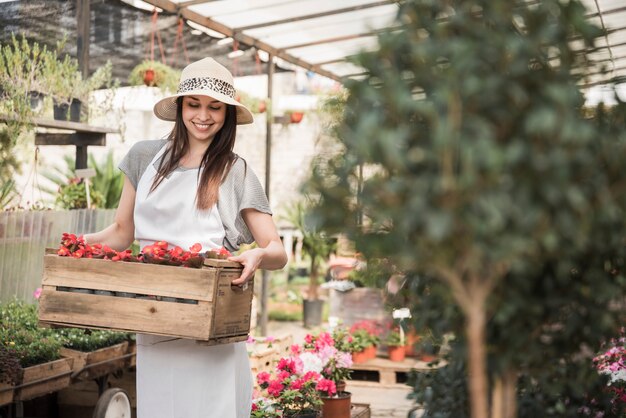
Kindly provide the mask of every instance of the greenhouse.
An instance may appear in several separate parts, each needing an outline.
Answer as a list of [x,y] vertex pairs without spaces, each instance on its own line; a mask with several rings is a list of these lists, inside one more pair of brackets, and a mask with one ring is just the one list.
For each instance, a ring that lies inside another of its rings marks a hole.
[[621,0],[318,0],[0,0],[0,418],[447,418],[626,417],[626,53],[626,2]]

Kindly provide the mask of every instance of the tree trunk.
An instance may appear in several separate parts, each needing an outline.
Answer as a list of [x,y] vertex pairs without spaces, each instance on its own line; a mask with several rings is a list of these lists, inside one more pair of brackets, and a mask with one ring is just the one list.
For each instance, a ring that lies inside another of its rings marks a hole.
[[508,370],[504,373],[495,379],[494,386],[492,393],[492,401],[491,418],[515,418],[517,415],[516,392],[517,374],[517,370]]
[[318,300],[318,267],[317,258],[311,255],[311,266],[309,286],[308,295],[308,300]]
[[467,314],[467,323],[466,328],[468,343],[468,355],[469,389],[471,413],[471,418],[488,418],[488,387],[486,361],[485,334],[486,322],[483,300],[475,300],[471,309]]

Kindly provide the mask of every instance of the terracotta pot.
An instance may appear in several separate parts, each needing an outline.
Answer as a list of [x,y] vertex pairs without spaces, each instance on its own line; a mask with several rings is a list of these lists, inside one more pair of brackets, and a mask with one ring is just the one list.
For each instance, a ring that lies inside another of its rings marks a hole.
[[376,358],[377,354],[377,347],[375,346],[370,346],[366,348],[365,347],[365,351],[368,359],[372,359]]
[[144,76],[143,78],[144,84],[148,86],[152,86],[154,83],[155,74],[154,69],[148,69],[144,72]]
[[293,123],[299,123],[302,121],[304,114],[303,112],[294,112],[290,113],[290,122]]
[[420,361],[427,362],[431,362],[437,359],[437,356],[430,354],[420,353],[419,358]]
[[352,359],[353,363],[358,364],[366,362],[369,359],[365,351],[358,351],[352,353]]
[[406,334],[406,339],[405,352],[407,357],[417,357],[418,353],[415,347],[421,338],[415,331],[411,330]]
[[325,397],[321,397],[323,403],[322,410],[322,417],[337,418],[351,418],[351,392],[343,392],[336,397],[330,398]]
[[390,360],[396,362],[402,362],[405,358],[405,347],[403,346],[389,346],[388,349],[388,355]]

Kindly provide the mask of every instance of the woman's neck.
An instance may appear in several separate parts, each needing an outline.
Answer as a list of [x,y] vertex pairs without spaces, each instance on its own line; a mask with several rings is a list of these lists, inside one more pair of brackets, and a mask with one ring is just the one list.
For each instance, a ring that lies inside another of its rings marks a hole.
[[208,144],[195,144],[190,142],[188,151],[182,156],[180,160],[179,165],[187,168],[195,168],[200,166],[205,153],[208,148]]

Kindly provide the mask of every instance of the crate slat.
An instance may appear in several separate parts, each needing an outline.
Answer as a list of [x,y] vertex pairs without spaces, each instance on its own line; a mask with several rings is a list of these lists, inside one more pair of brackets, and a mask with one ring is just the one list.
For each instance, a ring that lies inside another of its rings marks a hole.
[[57,286],[98,290],[115,291],[148,295],[157,295],[208,301],[212,301],[214,296],[214,284],[218,269],[197,269],[144,263],[114,262],[110,260],[90,259],[79,259],[54,255],[45,255],[42,285]]

